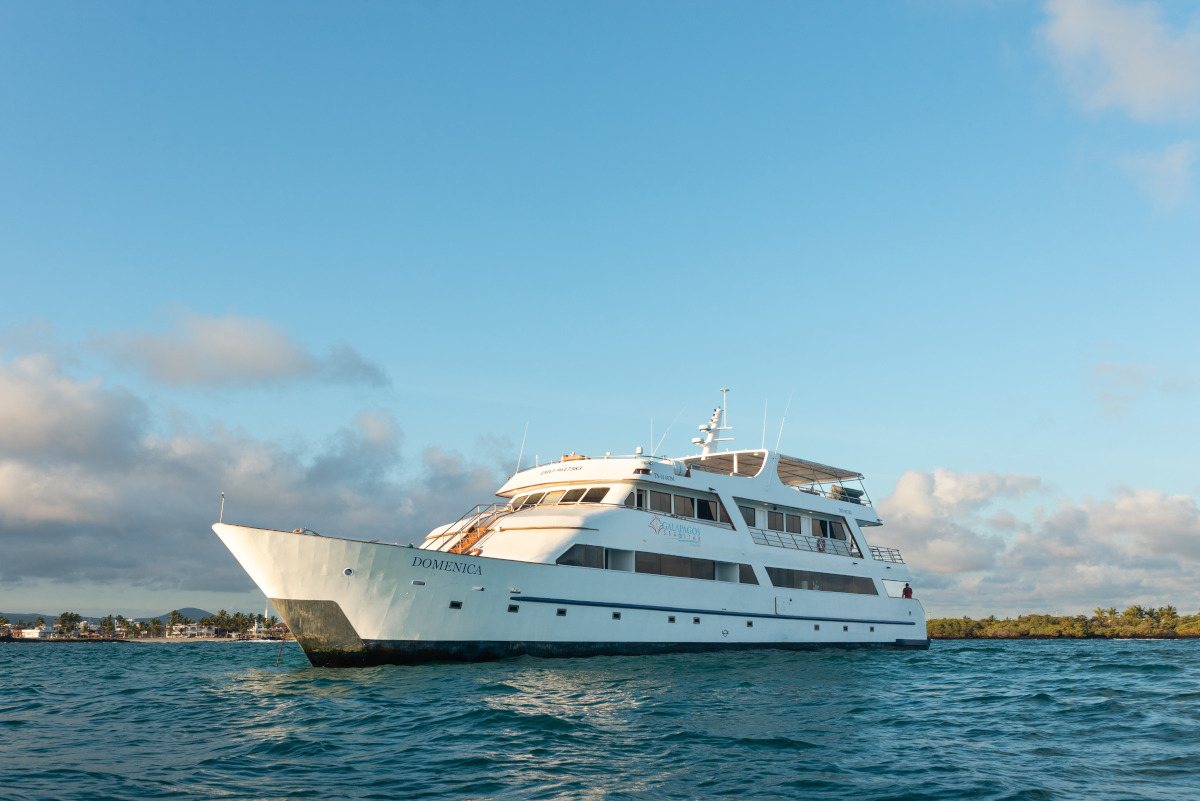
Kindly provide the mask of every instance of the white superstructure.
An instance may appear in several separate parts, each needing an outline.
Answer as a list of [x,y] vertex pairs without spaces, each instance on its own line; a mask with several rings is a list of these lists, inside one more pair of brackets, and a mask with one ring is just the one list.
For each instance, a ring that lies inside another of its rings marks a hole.
[[307,530],[277,531],[217,523],[213,527],[282,616],[314,665],[354,665],[496,658],[523,654],[558,656],[653,653],[734,648],[928,647],[924,610],[916,599],[901,597],[910,575],[897,550],[871,546],[864,533],[881,522],[861,484],[861,474],[764,450],[716,451],[724,426],[720,408],[694,441],[703,449],[699,455],[677,459],[641,455],[592,457],[570,454],[560,460],[519,471],[497,493],[502,502],[475,509],[456,522],[434,529],[418,547],[326,537]]

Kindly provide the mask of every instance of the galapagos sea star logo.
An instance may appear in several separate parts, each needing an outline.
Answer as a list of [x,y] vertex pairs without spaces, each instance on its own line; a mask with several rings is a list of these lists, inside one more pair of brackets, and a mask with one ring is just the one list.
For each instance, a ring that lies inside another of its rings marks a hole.
[[665,523],[655,514],[648,525],[657,535],[672,538],[685,542],[699,543],[701,539],[698,527],[685,525],[672,520]]

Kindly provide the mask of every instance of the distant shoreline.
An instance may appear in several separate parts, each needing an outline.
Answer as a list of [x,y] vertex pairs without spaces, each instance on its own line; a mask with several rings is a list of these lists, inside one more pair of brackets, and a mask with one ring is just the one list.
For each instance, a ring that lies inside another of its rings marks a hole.
[[162,643],[167,644],[205,642],[236,643],[256,642],[271,643],[280,643],[280,638],[248,638],[242,639],[223,637],[192,637],[188,638],[174,637],[98,638],[34,638],[12,637],[6,638],[0,637],[0,643],[43,644],[87,644],[110,643]]

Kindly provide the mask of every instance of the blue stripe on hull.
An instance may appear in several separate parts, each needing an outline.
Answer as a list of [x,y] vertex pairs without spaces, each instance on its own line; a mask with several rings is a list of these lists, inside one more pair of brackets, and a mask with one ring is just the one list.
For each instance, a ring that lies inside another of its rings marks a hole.
[[802,651],[825,649],[929,649],[929,640],[898,639],[892,642],[817,643],[778,643],[672,642],[650,643],[628,642],[452,641],[367,641],[365,650],[356,652],[311,652],[306,654],[311,664],[317,667],[360,667],[378,665],[406,665],[430,662],[487,661],[525,655],[550,658],[571,658],[601,656],[629,656],[692,652],[780,649]]
[[912,620],[894,620],[792,615],[787,614],[734,611],[650,605],[605,601],[594,601],[535,597],[520,595],[510,595],[511,601],[582,606],[604,607],[618,609],[630,609],[749,618],[869,624],[915,626],[916,622]]

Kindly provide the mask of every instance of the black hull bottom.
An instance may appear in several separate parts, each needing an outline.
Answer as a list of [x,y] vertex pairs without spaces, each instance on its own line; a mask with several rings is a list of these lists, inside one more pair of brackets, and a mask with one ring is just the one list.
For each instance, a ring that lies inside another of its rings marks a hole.
[[630,656],[696,652],[776,649],[802,651],[837,649],[925,650],[929,648],[929,641],[900,639],[893,642],[829,643],[720,643],[557,642],[453,641],[365,641],[363,650],[347,651],[305,651],[310,663],[316,667],[361,667],[381,665],[408,665],[432,662],[467,662],[488,661],[525,655],[546,658],[573,658],[599,656]]

